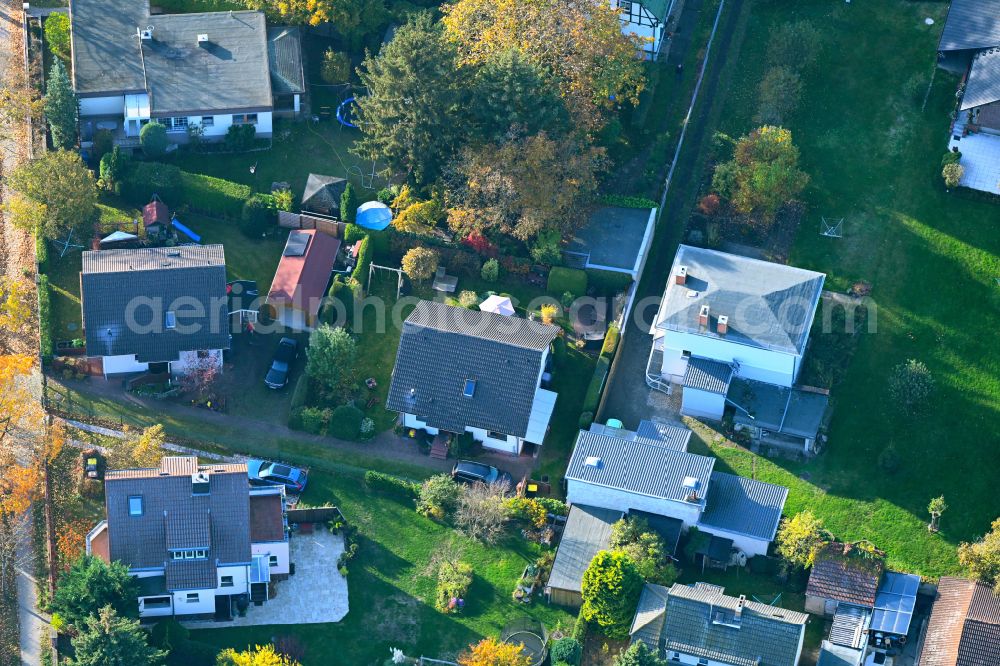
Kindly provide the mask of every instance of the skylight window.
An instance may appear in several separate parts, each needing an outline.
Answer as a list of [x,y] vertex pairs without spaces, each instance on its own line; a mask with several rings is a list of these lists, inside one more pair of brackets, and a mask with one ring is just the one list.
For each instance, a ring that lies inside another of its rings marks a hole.
[[476,387],[476,380],[472,379],[466,379],[464,386],[463,395],[468,398],[472,398],[474,396]]
[[128,496],[128,507],[130,516],[143,516],[143,500],[142,496]]
[[165,328],[169,330],[170,329],[176,329],[176,316],[174,311],[167,311],[165,314]]

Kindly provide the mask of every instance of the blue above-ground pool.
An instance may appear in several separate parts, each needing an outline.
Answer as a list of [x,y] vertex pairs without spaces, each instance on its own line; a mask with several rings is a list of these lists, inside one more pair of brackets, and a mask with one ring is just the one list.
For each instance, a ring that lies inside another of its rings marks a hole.
[[392,220],[392,213],[388,206],[378,201],[369,201],[360,205],[357,210],[355,220],[356,224],[366,229],[378,231],[382,230],[388,227]]

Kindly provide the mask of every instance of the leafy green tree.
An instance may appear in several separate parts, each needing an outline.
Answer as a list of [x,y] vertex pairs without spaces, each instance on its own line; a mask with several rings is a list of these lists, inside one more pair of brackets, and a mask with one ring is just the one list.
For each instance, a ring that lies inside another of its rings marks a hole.
[[80,228],[92,220],[98,196],[95,182],[92,175],[75,151],[56,150],[18,166],[10,176],[9,183],[10,189],[46,208],[39,230],[44,237],[51,239],[64,237],[70,230]]
[[97,615],[88,618],[79,634],[72,639],[75,656],[67,662],[71,666],[128,666],[134,664],[153,666],[164,663],[167,652],[154,648],[147,643],[147,634],[140,626],[137,620],[119,616],[111,605],[100,608]]
[[414,247],[407,251],[403,257],[401,262],[402,268],[408,277],[416,281],[421,282],[432,276],[438,268],[440,257],[439,253],[429,248],[421,247]]
[[601,631],[608,638],[617,640],[627,638],[644,582],[640,573],[631,559],[622,551],[604,551],[598,553],[593,559],[584,574],[582,582],[582,595],[583,603],[579,616],[589,622]]
[[138,586],[136,579],[129,575],[128,568],[118,561],[108,565],[99,558],[83,555],[73,563],[69,571],[61,577],[51,604],[52,613],[57,613],[68,623],[78,627],[85,623],[88,617],[95,616],[103,608],[110,605],[120,617],[138,618],[138,606],[137,602]]
[[345,329],[322,324],[311,333],[307,353],[306,374],[318,383],[328,398],[338,401],[346,396],[354,379],[357,348],[355,340]]
[[70,34],[70,21],[67,14],[53,12],[46,17],[44,23],[44,37],[51,53],[64,62],[68,63],[71,55]]
[[499,262],[494,258],[489,258],[483,265],[481,271],[481,277],[484,281],[492,283],[497,281],[499,278]]
[[550,655],[551,659],[554,664],[563,663],[575,666],[579,664],[582,657],[583,646],[578,640],[569,636],[567,636],[554,642],[551,648]]
[[336,51],[332,48],[328,48],[324,53],[323,60],[321,67],[321,78],[328,84],[338,84],[343,83],[349,80],[351,73],[351,62],[350,57],[347,53]]
[[441,520],[452,513],[457,505],[461,489],[448,474],[438,474],[424,481],[420,488],[417,509],[423,515]]
[[929,502],[928,511],[931,517],[931,521],[928,526],[928,531],[935,532],[939,531],[939,521],[942,514],[948,507],[943,496],[935,497]]
[[769,225],[780,207],[798,195],[809,181],[808,176],[798,168],[799,152],[792,142],[791,132],[784,128],[765,125],[738,140],[732,160],[717,166],[713,179],[713,187],[730,200],[735,210],[749,216],[757,222]]
[[799,70],[806,69],[814,64],[821,52],[823,44],[823,38],[822,33],[806,20],[786,22],[772,29],[766,51],[766,59],[768,64],[773,67],[784,66]]
[[101,185],[106,189],[116,193],[119,191],[121,182],[124,177],[128,164],[128,155],[122,151],[119,146],[115,145],[110,152],[101,157],[99,171]]
[[800,75],[788,66],[776,66],[767,71],[759,87],[759,95],[758,112],[755,118],[756,123],[768,125],[782,125],[787,117],[794,112],[798,105],[802,87]]
[[57,59],[53,64],[46,84],[45,107],[45,114],[48,122],[53,144],[58,149],[71,149],[76,144],[78,101],[66,71],[61,61]]
[[889,393],[894,402],[904,411],[911,414],[918,412],[925,406],[933,392],[935,383],[930,371],[924,363],[915,359],[910,359],[895,367],[889,379]]
[[500,142],[513,126],[529,136],[544,131],[556,135],[564,133],[568,128],[568,117],[565,106],[559,96],[558,90],[546,77],[540,66],[530,61],[518,50],[510,49],[496,54],[489,58],[476,70],[472,84],[474,92],[470,103],[476,129],[476,135],[485,141]]
[[669,586],[677,580],[678,572],[670,560],[662,539],[656,532],[650,529],[647,522],[640,518],[624,518],[613,524],[609,545],[613,550],[625,553],[635,564],[643,578],[648,582]]
[[364,159],[379,159],[398,171],[406,172],[417,184],[427,184],[436,179],[442,168],[458,150],[467,122],[465,72],[456,65],[456,50],[442,38],[442,32],[429,13],[421,13],[411,18],[377,56],[367,56],[358,74],[368,93],[357,99],[362,137],[352,150]]
[[959,162],[951,162],[944,165],[942,169],[942,177],[947,188],[957,187],[964,175],[964,168]]
[[614,666],[667,666],[668,662],[659,658],[643,641],[636,641],[614,659]]
[[829,540],[822,523],[811,511],[805,510],[790,518],[783,519],[776,538],[778,552],[785,560],[804,568],[811,567],[820,548]]
[[145,155],[152,158],[160,157],[165,154],[169,143],[165,126],[161,123],[155,120],[144,125],[140,131],[140,144]]
[[340,203],[340,214],[341,220],[347,223],[355,223],[356,214],[359,203],[357,194],[351,182],[349,180],[341,196]]
[[978,541],[971,543],[964,542],[960,544],[958,552],[959,561],[966,569],[970,577],[993,587],[995,593],[1000,595],[1000,517],[992,522],[991,530]]

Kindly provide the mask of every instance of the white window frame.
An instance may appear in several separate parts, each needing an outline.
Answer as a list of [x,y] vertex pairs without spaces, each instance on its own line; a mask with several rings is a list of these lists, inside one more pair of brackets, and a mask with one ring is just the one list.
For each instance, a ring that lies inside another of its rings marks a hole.
[[[128,511],[130,517],[141,517],[144,513],[144,503],[142,495],[133,495],[128,497]],[[135,499],[138,503],[138,511],[135,512],[133,502]]]
[[258,122],[258,113],[245,113],[243,114],[233,114],[230,122],[234,125],[256,125]]
[[159,120],[165,126],[168,133],[173,133],[186,132],[188,124],[188,117],[165,117]]
[[224,575],[220,577],[220,587],[224,588],[235,587],[234,576],[230,575]]
[[203,128],[214,127],[214,116],[201,116],[201,125]]
[[200,599],[200,594],[196,592],[188,592],[185,599],[186,603],[199,603]]
[[274,555],[269,555],[269,567],[276,567],[279,565],[278,556]]

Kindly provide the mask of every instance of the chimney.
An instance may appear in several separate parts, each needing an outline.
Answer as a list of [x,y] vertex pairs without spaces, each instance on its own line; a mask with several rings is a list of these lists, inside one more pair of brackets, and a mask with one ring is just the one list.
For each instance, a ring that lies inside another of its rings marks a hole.
[[728,330],[728,316],[724,315],[719,315],[717,322],[717,333],[723,336],[727,334]]
[[687,266],[679,266],[679,268],[675,276],[675,283],[678,285],[685,285],[688,270]]
[[197,41],[199,45],[207,44],[209,40],[207,33],[202,33],[197,35]]
[[744,607],[746,600],[746,595],[740,595],[738,601],[735,611],[735,617],[738,621],[741,617],[742,611]]
[[699,326],[709,326],[709,315],[710,309],[708,304],[703,304],[700,309],[698,319]]

